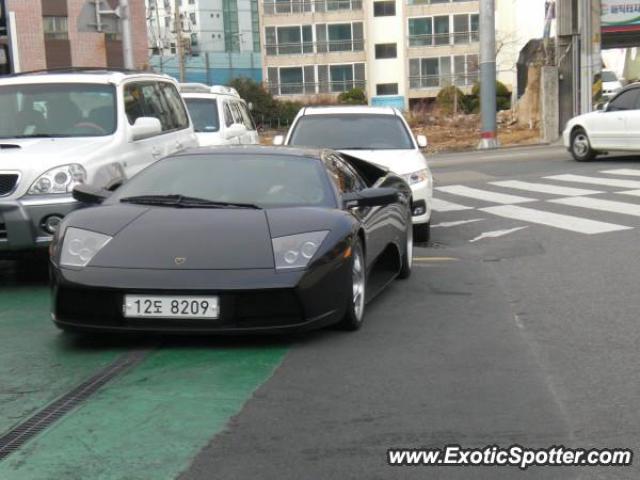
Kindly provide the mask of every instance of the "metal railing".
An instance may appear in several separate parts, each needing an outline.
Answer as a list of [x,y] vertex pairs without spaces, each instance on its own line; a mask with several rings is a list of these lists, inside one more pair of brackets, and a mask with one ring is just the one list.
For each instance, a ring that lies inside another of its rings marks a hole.
[[357,88],[364,89],[367,82],[358,80],[342,80],[340,81],[316,82],[296,82],[292,83],[282,82],[266,82],[267,88],[272,95],[302,95],[325,94],[335,94],[345,92]]
[[479,31],[466,31],[464,32],[456,32],[436,34],[409,35],[409,46],[414,47],[437,46],[446,45],[467,44],[479,42]]
[[310,42],[265,44],[265,49],[266,55],[276,56],[279,55],[290,55],[306,53],[315,53],[346,52],[353,51],[355,52],[364,51],[364,39],[349,39],[345,40],[334,40]]
[[293,0],[286,2],[272,0],[264,0],[264,15],[292,14],[318,12],[328,12],[346,10],[362,10],[362,0]]
[[460,87],[465,86],[471,86],[478,81],[479,71],[474,71],[474,72],[449,75],[429,75],[409,76],[409,89],[441,88],[453,85]]

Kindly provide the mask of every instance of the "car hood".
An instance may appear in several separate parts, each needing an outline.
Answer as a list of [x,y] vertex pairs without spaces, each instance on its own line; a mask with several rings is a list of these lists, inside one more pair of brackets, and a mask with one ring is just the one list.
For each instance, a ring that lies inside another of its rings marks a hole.
[[181,209],[161,207],[115,206],[99,207],[98,221],[92,221],[90,209],[84,214],[76,215],[72,226],[103,232],[114,237],[95,257],[89,264],[95,267],[153,269],[274,269],[274,261],[270,235],[265,210],[227,209]]
[[396,174],[401,175],[410,173],[427,168],[427,162],[421,151],[412,149],[413,150],[339,150],[343,153],[384,167]]
[[25,194],[29,187],[37,178],[48,170],[59,166],[74,163],[84,164],[92,158],[100,157],[113,141],[113,136],[107,137],[55,138],[21,139],[0,139],[0,170],[21,172],[21,180],[16,191],[12,196],[17,198]]

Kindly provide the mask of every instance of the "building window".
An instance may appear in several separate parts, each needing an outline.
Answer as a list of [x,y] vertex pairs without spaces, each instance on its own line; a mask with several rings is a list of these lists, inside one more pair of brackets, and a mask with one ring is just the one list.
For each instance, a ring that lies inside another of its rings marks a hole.
[[433,18],[434,30],[434,35],[435,45],[445,45],[450,44],[450,18],[448,14],[443,16],[436,16]]
[[360,62],[355,64],[323,65],[309,65],[301,67],[268,67],[267,72],[267,81],[269,92],[274,95],[292,95],[326,93],[340,93],[356,88],[365,88],[365,64]]
[[396,83],[386,83],[384,84],[377,84],[376,87],[376,95],[380,96],[383,95],[398,95],[398,84]]
[[397,45],[394,43],[390,43],[386,44],[375,44],[375,59],[388,59],[397,58]]
[[395,0],[388,1],[374,1],[374,17],[387,16],[396,16],[396,4]]
[[189,2],[187,2],[191,5],[194,5],[195,4],[195,0],[189,0]]
[[440,88],[451,85],[464,86],[472,86],[478,79],[478,55],[473,54],[465,55],[410,59],[409,64],[410,89],[433,88]]
[[223,0],[223,25],[224,29],[225,51],[226,53],[235,52],[240,52],[240,39],[238,17],[238,4],[237,0]]
[[433,45],[433,19],[429,16],[424,18],[409,18],[409,46],[412,47],[429,46]]
[[44,35],[46,39],[54,39],[58,40],[63,39],[68,39],[68,18],[60,16],[44,16],[43,19],[43,25]]
[[265,32],[266,34],[266,51],[267,55],[285,55],[307,53],[313,53],[313,45],[312,28],[309,24],[304,26],[276,27],[267,27]]
[[190,21],[191,25],[196,26],[197,24],[197,20],[196,13],[190,13],[189,16]]
[[280,83],[280,94],[284,95],[293,94],[302,94],[304,90],[304,84],[303,67],[288,67],[279,69]]
[[252,30],[252,37],[253,49],[254,53],[260,53],[261,50],[260,45],[260,38],[259,17],[258,0],[251,0],[251,8]]
[[479,14],[457,14],[451,16],[447,15],[431,17],[414,18],[410,18],[408,22],[409,28],[409,46],[413,47],[454,44],[461,44],[479,41]]
[[318,52],[355,51],[361,51],[364,49],[363,34],[363,26],[362,22],[356,22],[352,23],[328,24],[325,32],[325,24],[316,25],[317,38],[318,44]]
[[479,15],[475,14],[469,15],[467,14],[453,15],[454,39],[454,43],[467,43],[479,41]]
[[362,10],[362,0],[264,0],[264,12],[266,15],[281,14],[291,14],[311,12],[321,12],[343,10]]

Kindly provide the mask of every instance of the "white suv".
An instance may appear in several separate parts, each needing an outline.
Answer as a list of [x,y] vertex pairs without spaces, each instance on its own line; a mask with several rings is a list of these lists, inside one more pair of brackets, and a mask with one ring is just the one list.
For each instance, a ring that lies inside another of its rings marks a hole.
[[278,136],[274,137],[274,145],[284,145],[330,148],[385,167],[394,173],[403,176],[412,189],[414,237],[417,242],[427,242],[430,237],[430,223],[432,208],[433,179],[426,160],[420,149],[427,146],[427,138],[421,135],[414,137],[406,121],[398,109],[386,107],[344,106],[339,107],[304,107],[297,115],[286,137]]
[[47,246],[61,219],[78,206],[70,194],[77,184],[88,183],[100,188],[113,189],[152,162],[186,148],[198,145],[189,116],[174,80],[167,76],[148,73],[131,73],[86,69],[71,69],[64,72],[40,72],[20,74],[0,78],[0,258],[12,257],[19,253]]
[[194,83],[180,84],[180,90],[189,110],[200,146],[209,146],[235,144],[259,144],[259,137],[256,127],[246,103],[234,88],[223,86],[214,86],[210,87],[204,84]]

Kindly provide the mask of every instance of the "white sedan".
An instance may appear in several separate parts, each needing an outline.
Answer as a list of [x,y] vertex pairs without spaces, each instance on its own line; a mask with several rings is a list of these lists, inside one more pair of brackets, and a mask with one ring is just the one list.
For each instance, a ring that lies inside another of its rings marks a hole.
[[563,142],[577,161],[588,161],[594,159],[598,154],[610,151],[640,151],[640,83],[628,86],[619,93],[601,110],[577,116],[569,121],[563,133]]
[[427,146],[427,138],[421,135],[414,137],[406,121],[397,109],[385,107],[351,106],[338,107],[306,107],[300,110],[286,136],[276,136],[273,144],[325,148],[330,148],[341,152],[385,167],[394,173],[403,176],[412,189],[412,202],[414,233],[414,239],[419,242],[429,241],[432,203],[433,180],[426,159],[419,148]]

